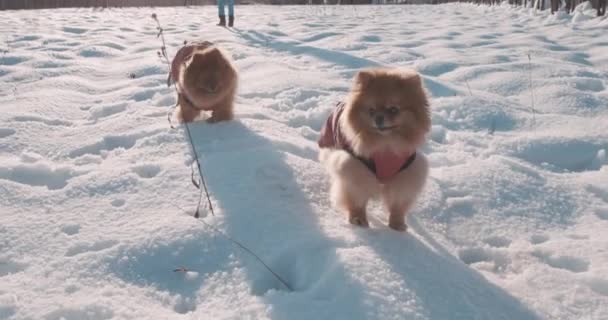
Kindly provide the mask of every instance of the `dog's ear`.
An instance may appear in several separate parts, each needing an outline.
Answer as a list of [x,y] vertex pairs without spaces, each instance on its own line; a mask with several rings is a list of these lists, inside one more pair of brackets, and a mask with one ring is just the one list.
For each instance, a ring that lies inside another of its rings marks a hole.
[[222,53],[219,48],[215,47],[210,47],[212,48],[207,49],[205,53],[205,55],[211,59],[215,59],[216,60],[221,59],[223,58]]
[[222,57],[222,54],[219,49],[215,47],[211,47],[203,51],[194,52],[192,55],[192,61],[198,63],[200,63],[216,61]]
[[422,86],[422,81],[420,75],[416,70],[409,68],[398,68],[397,72],[399,76],[403,81],[409,85],[413,85]]
[[361,88],[367,87],[371,81],[373,77],[373,71],[371,70],[361,70],[356,74],[355,79],[355,86]]

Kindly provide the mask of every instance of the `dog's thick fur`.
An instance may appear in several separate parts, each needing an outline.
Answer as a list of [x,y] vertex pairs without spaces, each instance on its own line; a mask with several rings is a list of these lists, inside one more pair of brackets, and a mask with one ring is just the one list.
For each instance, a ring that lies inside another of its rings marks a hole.
[[[408,69],[371,69],[360,71],[356,76],[354,85],[345,104],[344,112],[339,121],[340,128],[357,156],[368,159],[375,153],[389,150],[398,155],[412,154],[424,142],[425,136],[431,126],[429,102],[420,77],[415,71]],[[401,231],[406,231],[405,216],[424,186],[428,173],[428,163],[426,157],[418,151],[415,161],[406,169],[401,171],[384,183],[380,183],[376,176],[360,160],[343,150],[331,148],[321,148],[320,160],[327,168],[332,179],[331,196],[333,204],[347,212],[350,223],[366,227],[369,226],[366,214],[366,208],[369,200],[378,197],[382,199],[389,213],[389,227]],[[374,119],[374,114],[386,115],[384,129],[378,129]]]
[[185,122],[192,122],[204,111],[211,111],[211,116],[207,121],[212,122],[232,120],[233,116],[234,101],[237,87],[238,73],[227,56],[216,46],[210,43],[206,43],[184,49],[176,55],[172,75],[173,80],[177,82],[179,113],[180,119]]

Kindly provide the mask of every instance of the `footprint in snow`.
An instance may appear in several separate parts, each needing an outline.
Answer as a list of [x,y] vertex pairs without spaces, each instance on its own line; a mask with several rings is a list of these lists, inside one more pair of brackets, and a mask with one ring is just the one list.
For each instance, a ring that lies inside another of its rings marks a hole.
[[20,263],[4,258],[0,258],[0,277],[3,277],[12,274],[18,273],[23,271],[28,266],[25,264]]
[[0,179],[9,180],[21,184],[32,186],[44,186],[51,190],[57,190],[65,187],[70,179],[81,174],[68,167],[63,167],[55,168],[43,163],[24,163],[13,166],[0,167]]
[[90,113],[89,119],[96,120],[114,115],[122,112],[127,109],[127,103],[119,103],[117,104],[113,104],[104,106],[96,107],[90,107],[87,109]]
[[49,320],[60,320],[65,319],[69,320],[74,319],[87,319],[102,320],[111,319],[114,317],[114,313],[109,307],[105,306],[97,305],[93,304],[93,305],[80,306],[77,308],[63,307],[63,306],[58,309],[51,312],[44,316],[44,319]]
[[485,239],[482,241],[492,247],[498,248],[502,248],[507,247],[511,244],[511,239],[505,238],[507,237],[498,236],[494,236]]
[[88,29],[81,28],[75,27],[64,27],[63,30],[64,32],[74,34],[82,34],[88,31]]
[[0,138],[5,138],[10,136],[16,133],[16,130],[9,128],[0,128]]
[[30,59],[26,57],[14,56],[3,55],[1,56],[0,57],[0,66],[11,66],[19,64],[28,60]]
[[597,208],[595,212],[596,216],[602,220],[608,220],[608,207],[603,207],[601,208]]
[[137,143],[138,136],[124,135],[122,136],[107,136],[103,137],[101,141],[72,150],[68,155],[72,158],[77,158],[88,154],[99,155],[106,151],[110,151],[118,148],[129,149],[133,147]]
[[542,251],[534,251],[532,255],[540,259],[540,261],[548,265],[553,268],[562,269],[575,273],[580,273],[588,271],[589,267],[589,262],[583,259],[575,257],[569,256],[553,256],[550,252]]
[[123,199],[114,199],[113,201],[112,199],[111,205],[114,207],[120,207],[124,205],[125,205],[126,201]]
[[595,277],[588,280],[588,284],[591,289],[595,292],[599,294],[604,296],[608,296],[608,280],[607,280],[600,278]]
[[17,122],[36,122],[44,124],[48,126],[72,126],[72,122],[65,120],[48,118],[34,115],[23,115],[19,116],[16,116],[12,119]]
[[530,237],[530,243],[533,244],[540,244],[546,242],[550,239],[549,236],[542,234],[535,234]]
[[104,240],[91,243],[78,243],[69,248],[64,256],[70,257],[78,255],[85,253],[101,251],[112,247],[117,244],[117,240]]
[[459,259],[468,265],[472,265],[479,264],[484,264],[489,265],[490,271],[497,272],[502,272],[507,269],[511,262],[510,258],[503,252],[504,250],[485,248],[477,247],[472,248],[467,248],[459,250],[458,255]]
[[133,170],[136,174],[142,178],[147,179],[152,178],[159,174],[162,168],[158,165],[152,164],[145,164],[133,168]]
[[11,42],[21,42],[25,41],[25,42],[29,41],[33,41],[41,39],[41,37],[36,35],[24,35],[22,36],[17,37]]
[[65,234],[69,236],[75,235],[79,233],[80,229],[80,225],[78,224],[66,224],[61,227],[61,231]]

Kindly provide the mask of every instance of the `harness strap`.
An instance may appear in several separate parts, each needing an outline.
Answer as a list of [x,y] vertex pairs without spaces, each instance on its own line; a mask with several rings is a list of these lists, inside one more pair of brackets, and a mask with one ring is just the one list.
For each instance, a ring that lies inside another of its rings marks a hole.
[[[378,175],[378,169],[376,168],[376,164],[373,158],[367,158],[357,155],[350,144],[343,135],[340,128],[340,119],[345,107],[345,102],[339,102],[332,113],[328,118],[323,128],[322,128],[318,144],[320,148],[333,148],[342,149],[358,160],[368,168],[377,178],[381,179]],[[404,162],[395,174],[409,168],[416,159],[416,152],[413,152]]]
[[[374,175],[377,175],[376,165],[374,161],[371,159],[365,158],[357,155],[351,150],[353,149],[347,148],[345,146],[344,151],[345,151],[365,165]],[[415,161],[417,152],[414,152],[399,169],[399,172],[403,171],[410,167],[414,161]]]

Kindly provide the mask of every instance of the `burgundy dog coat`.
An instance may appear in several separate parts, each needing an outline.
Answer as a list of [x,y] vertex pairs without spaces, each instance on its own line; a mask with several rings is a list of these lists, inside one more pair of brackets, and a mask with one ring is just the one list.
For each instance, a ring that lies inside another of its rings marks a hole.
[[408,168],[413,163],[416,158],[416,151],[409,155],[399,156],[388,150],[384,152],[373,154],[371,158],[365,158],[355,154],[350,144],[341,132],[339,120],[344,110],[345,104],[341,101],[329,116],[323,128],[322,128],[318,142],[319,148],[334,148],[344,150],[362,162],[368,169],[374,173],[379,181],[383,183],[387,181],[398,173]]

